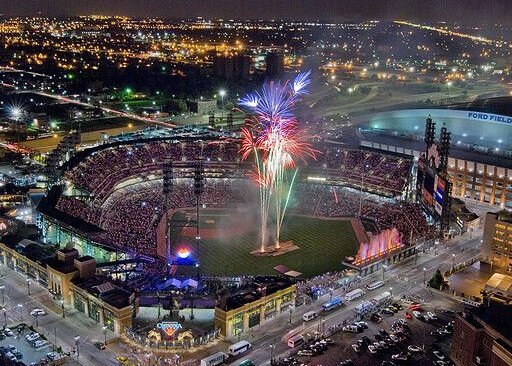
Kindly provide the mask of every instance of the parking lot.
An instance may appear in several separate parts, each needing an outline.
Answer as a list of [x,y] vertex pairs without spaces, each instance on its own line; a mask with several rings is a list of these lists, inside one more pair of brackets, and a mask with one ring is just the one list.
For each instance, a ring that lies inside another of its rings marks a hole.
[[[423,365],[450,365],[449,358],[449,345],[451,334],[451,328],[448,324],[453,317],[453,313],[444,309],[435,309],[426,304],[417,307],[419,317],[413,316],[413,310],[408,303],[399,303],[403,308],[392,315],[378,312],[382,320],[378,323],[370,321],[370,314],[365,315],[363,320],[367,329],[360,328],[358,332],[343,331],[339,331],[328,337],[330,345],[318,346],[314,356],[310,356],[311,351],[303,351],[293,357],[296,361],[283,364],[300,364],[329,366],[350,365],[402,365],[406,364]],[[425,319],[425,315],[429,312],[434,314],[436,319]],[[297,349],[310,348],[311,342]],[[381,341],[378,345],[373,342]],[[436,351],[437,356],[432,352]],[[366,342],[362,340],[366,337]]]
[[[18,327],[9,328],[1,330],[0,341],[0,352],[7,356],[7,358],[14,356],[17,360],[22,362],[27,365],[43,365],[48,359],[47,355],[53,351],[52,344],[48,341],[44,340],[44,336],[42,337],[32,336],[31,341],[27,340],[27,336],[33,333],[28,327],[21,323]],[[42,343],[47,343],[43,345]]]

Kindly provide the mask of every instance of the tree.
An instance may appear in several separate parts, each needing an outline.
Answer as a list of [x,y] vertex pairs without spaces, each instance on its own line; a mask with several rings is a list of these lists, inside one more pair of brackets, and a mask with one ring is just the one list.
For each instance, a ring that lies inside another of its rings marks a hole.
[[428,282],[428,286],[437,289],[442,289],[446,284],[446,282],[439,268]]
[[182,113],[187,111],[188,110],[186,102],[182,100],[176,99],[171,99],[166,102],[164,106],[164,110],[171,113]]

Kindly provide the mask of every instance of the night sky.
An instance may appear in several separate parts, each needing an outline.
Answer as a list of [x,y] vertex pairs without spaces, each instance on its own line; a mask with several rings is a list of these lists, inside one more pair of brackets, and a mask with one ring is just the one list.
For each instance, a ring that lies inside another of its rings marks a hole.
[[512,24],[512,0],[347,0],[0,0],[0,14],[9,15],[33,15],[38,14],[54,16],[86,14],[116,14],[140,17],[153,16],[169,18],[185,18],[201,16],[208,18],[241,19],[302,19],[307,20],[402,19],[425,21],[445,20],[449,21],[460,20],[466,23],[488,24],[488,22],[501,21],[507,24]]

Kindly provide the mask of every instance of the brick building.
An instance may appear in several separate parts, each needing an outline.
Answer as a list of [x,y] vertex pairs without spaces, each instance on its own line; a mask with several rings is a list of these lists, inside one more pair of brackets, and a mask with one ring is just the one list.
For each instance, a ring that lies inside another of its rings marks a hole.
[[501,366],[512,365],[512,306],[503,304],[491,303],[489,307],[479,308],[456,316],[450,354],[452,360],[456,366],[473,366],[477,365],[496,366]]

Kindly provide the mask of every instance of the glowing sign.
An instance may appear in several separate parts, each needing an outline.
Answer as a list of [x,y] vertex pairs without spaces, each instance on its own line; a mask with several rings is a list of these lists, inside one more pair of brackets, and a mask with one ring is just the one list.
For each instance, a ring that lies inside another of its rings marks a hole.
[[167,336],[171,338],[175,335],[177,331],[183,328],[181,323],[175,322],[161,322],[157,324],[157,328],[160,329],[167,334]]
[[191,254],[189,249],[185,247],[182,247],[178,249],[177,254],[180,258],[184,259],[190,256],[190,254]]

